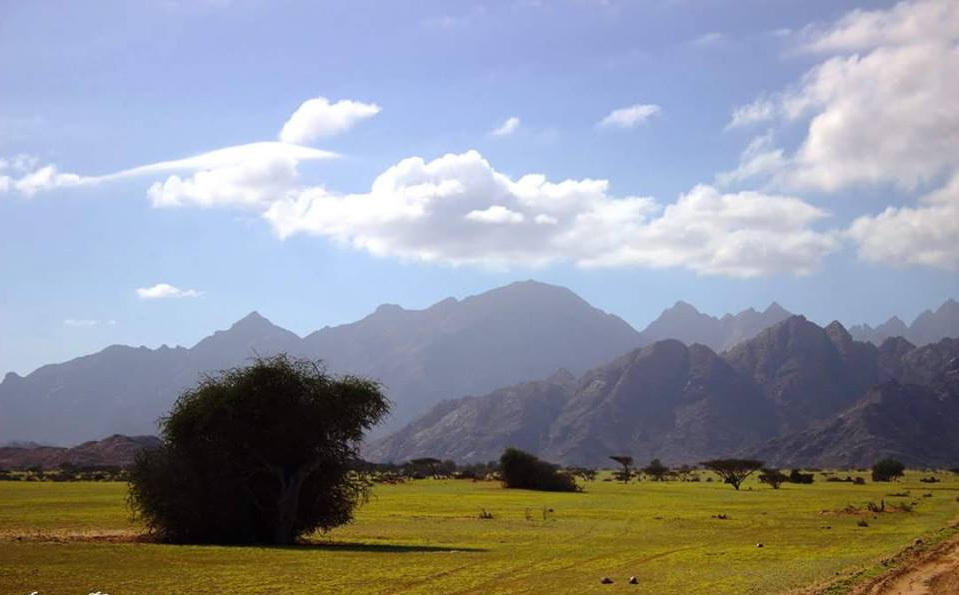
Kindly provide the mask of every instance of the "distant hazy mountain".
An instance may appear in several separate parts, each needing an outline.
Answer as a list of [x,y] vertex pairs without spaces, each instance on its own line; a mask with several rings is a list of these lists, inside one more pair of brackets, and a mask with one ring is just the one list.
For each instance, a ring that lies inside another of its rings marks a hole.
[[254,312],[231,327],[201,341],[191,349],[162,347],[155,349],[114,345],[100,352],[63,363],[44,366],[24,377],[11,373],[6,376],[0,386],[0,440],[31,440],[60,445],[76,444],[88,438],[120,433],[131,435],[157,433],[156,421],[168,412],[177,394],[196,383],[205,374],[243,363],[257,353],[266,355],[283,351],[294,351],[297,336],[274,325]]
[[926,310],[915,319],[912,324],[908,325],[897,316],[893,316],[886,322],[874,328],[867,324],[855,325],[848,330],[855,339],[862,341],[869,341],[877,345],[882,344],[886,339],[894,337],[902,337],[917,345],[923,345],[936,342],[944,338],[959,336],[959,303],[953,299],[948,299],[936,311]]
[[273,324],[255,312],[187,349],[182,347],[153,349],[113,346],[93,355],[43,367],[25,377],[9,373],[0,385],[0,441],[33,440],[56,444],[74,444],[89,438],[117,433],[136,434],[156,433],[156,420],[166,413],[177,395],[207,373],[242,364],[257,354],[265,356],[281,352],[325,360],[333,372],[364,374],[382,381],[395,405],[392,424],[404,423],[445,397],[489,391],[497,387],[547,375],[562,366],[578,374],[641,344],[639,334],[623,320],[594,308],[567,289],[530,281],[517,283],[459,301],[451,298],[424,310],[406,310],[397,306],[384,306],[357,323],[325,328],[303,338]]
[[386,384],[395,403],[394,418],[405,423],[443,399],[468,394],[484,393],[498,387],[545,376],[558,368],[565,368],[577,374],[619,355],[640,344],[640,335],[622,319],[594,308],[570,290],[560,287],[529,281],[516,283],[459,301],[449,298],[423,310],[408,310],[392,305],[382,306],[369,316],[355,323],[320,330],[304,338],[303,350],[312,356],[321,357],[334,369],[375,376]]
[[694,306],[679,300],[675,305],[667,309],[641,332],[644,345],[667,339],[675,339],[687,344],[697,343],[708,346],[715,351],[723,351],[755,336],[765,329],[789,317],[790,313],[774,302],[761,313],[751,308],[734,315],[728,313],[720,319],[701,313]]
[[[910,462],[946,460],[959,446],[959,431],[958,392],[933,388],[959,368],[959,340],[916,348],[900,338],[887,341],[882,347],[855,341],[837,321],[823,329],[798,315],[785,320],[721,355],[700,344],[688,347],[675,340],[659,341],[582,375],[577,381],[549,379],[500,389],[484,397],[471,397],[445,402],[399,432],[373,443],[365,454],[373,460],[398,461],[424,456],[484,461],[493,458],[506,446],[515,445],[565,464],[605,465],[609,453],[628,454],[642,462],[656,457],[670,463],[694,463],[708,457],[757,452],[777,463],[792,461],[788,455],[802,452],[806,463],[856,464],[883,451],[882,444],[893,444]],[[844,460],[843,449],[858,435],[872,450],[854,450]],[[803,451],[798,447],[810,440],[819,445],[814,451]],[[920,395],[911,403],[908,395]]]

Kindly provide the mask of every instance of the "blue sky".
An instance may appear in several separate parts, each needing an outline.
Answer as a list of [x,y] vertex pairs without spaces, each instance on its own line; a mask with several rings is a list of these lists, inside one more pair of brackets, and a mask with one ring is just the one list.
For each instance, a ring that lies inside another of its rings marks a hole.
[[906,2],[622,0],[407,2],[313,2],[234,0],[75,3],[0,1],[0,367],[21,373],[115,344],[190,344],[253,310],[300,334],[363,317],[382,302],[417,308],[529,277],[563,285],[640,328],[679,298],[715,315],[776,301],[819,322],[877,323],[896,313],[906,319],[959,294],[959,82],[959,9],[949,0]]

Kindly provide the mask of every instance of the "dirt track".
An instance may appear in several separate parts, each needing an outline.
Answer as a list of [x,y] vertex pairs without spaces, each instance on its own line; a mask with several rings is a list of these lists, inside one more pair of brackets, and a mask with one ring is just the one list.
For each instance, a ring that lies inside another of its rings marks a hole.
[[854,591],[854,595],[959,595],[959,539],[952,539],[906,565],[896,572],[872,582]]

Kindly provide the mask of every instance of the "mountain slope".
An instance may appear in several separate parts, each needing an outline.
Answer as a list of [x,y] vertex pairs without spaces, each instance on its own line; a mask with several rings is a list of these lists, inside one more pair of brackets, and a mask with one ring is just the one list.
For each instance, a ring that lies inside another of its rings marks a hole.
[[612,363],[585,374],[551,429],[543,450],[548,458],[571,463],[597,465],[605,462],[611,453],[628,453],[641,461],[659,458],[668,462],[692,461],[719,452],[732,452],[742,445],[768,438],[776,432],[773,410],[757,389],[739,375],[708,347],[697,345],[688,347],[679,341],[666,340],[635,351]]
[[757,337],[726,352],[724,356],[731,366],[759,386],[766,397],[775,405],[781,431],[788,432],[808,427],[812,423],[846,408],[879,378],[876,347],[853,341],[839,323],[834,322],[824,329],[800,316],[794,316],[760,333]]
[[587,372],[574,383],[532,382],[501,389],[482,397],[472,397],[441,403],[425,416],[392,435],[373,443],[364,453],[369,459],[398,461],[421,455],[469,461],[484,461],[497,457],[505,446],[516,446],[542,454],[551,460],[569,464],[604,465],[610,453],[628,453],[641,460],[660,458],[668,462],[690,461],[719,452],[730,453],[747,444],[754,444],[775,434],[775,415],[759,390],[742,377],[708,347],[666,340],[631,352],[606,365]]
[[862,399],[842,413],[805,431],[781,437],[753,450],[749,454],[780,466],[865,467],[886,456],[895,457],[910,466],[955,467],[959,462],[959,341],[947,340],[915,350],[907,356],[906,369],[917,366],[906,374],[914,380],[925,379],[930,383],[923,385],[903,383],[897,380],[890,380],[870,389]]

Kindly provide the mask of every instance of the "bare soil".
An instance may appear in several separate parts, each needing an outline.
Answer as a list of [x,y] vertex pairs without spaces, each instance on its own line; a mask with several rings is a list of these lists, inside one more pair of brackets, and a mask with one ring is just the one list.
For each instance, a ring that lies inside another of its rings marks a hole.
[[928,551],[912,556],[912,560],[895,571],[870,582],[853,591],[853,595],[959,595],[959,538],[953,538]]

